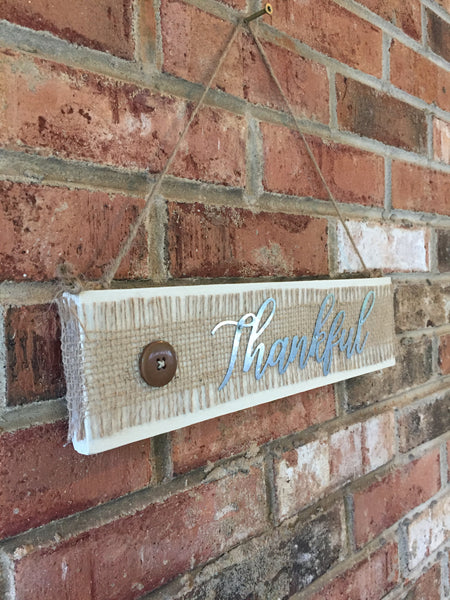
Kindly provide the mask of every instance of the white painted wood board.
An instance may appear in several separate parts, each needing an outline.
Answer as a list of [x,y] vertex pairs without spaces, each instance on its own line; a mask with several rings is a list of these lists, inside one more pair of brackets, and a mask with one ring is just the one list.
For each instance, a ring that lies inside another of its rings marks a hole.
[[[208,419],[394,365],[395,343],[391,278],[187,286],[82,292],[78,295],[65,294],[59,303],[63,329],[62,342],[72,440],[76,451],[85,454],[92,454],[190,425]],[[139,359],[144,347],[154,340],[165,340],[175,348],[178,360],[177,372],[171,382],[160,388],[149,387],[139,373]]]

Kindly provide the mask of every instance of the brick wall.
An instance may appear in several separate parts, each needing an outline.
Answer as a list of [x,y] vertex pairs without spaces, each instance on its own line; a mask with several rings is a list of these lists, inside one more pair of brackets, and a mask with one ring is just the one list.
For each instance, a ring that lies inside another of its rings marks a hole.
[[[0,93],[0,538],[0,598],[7,600],[165,600],[268,600],[294,598],[301,600],[443,600],[449,597],[450,464],[450,3],[446,0],[274,0],[274,14],[256,23],[261,39],[368,267],[393,275],[398,350],[396,367],[206,422],[92,457],[78,456],[66,442],[65,384],[59,344],[60,324],[54,305],[56,268],[65,260],[87,281],[100,277],[142,205],[149,181],[161,170],[238,17],[260,8],[255,0],[73,0],[67,3],[19,0],[3,0],[0,7]],[[143,279],[184,283],[273,278],[332,277],[361,268],[248,32],[242,30],[195,121],[146,222],[116,276],[133,286]]]

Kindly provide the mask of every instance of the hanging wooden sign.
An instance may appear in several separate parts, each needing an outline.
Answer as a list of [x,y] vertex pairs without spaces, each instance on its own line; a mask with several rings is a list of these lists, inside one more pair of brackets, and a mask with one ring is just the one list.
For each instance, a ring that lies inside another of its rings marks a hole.
[[78,295],[64,294],[60,302],[63,331],[62,341],[72,439],[76,450],[84,454],[91,454],[296,393],[394,365],[394,347],[393,306],[390,278],[276,283],[210,285],[82,292]]

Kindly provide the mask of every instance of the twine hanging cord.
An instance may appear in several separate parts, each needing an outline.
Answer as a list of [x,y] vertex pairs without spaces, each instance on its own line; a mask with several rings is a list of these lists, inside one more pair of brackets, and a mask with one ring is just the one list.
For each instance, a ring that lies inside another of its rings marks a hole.
[[123,259],[128,253],[140,227],[148,216],[154,199],[158,193],[162,184],[164,178],[172,164],[179,149],[184,140],[189,129],[203,103],[205,98],[211,87],[213,82],[225,59],[238,33],[242,22],[240,20],[235,26],[228,42],[200,98],[182,132],[163,169],[160,173],[157,179],[145,197],[145,204],[143,209],[135,221],[132,225],[128,236],[122,245],[117,256],[105,271],[100,281],[100,285],[105,288],[110,287],[112,281]]
[[164,178],[168,172],[185,137],[192,123],[196,117],[219,71],[222,66],[241,27],[245,25],[249,28],[269,73],[285,103],[291,118],[305,146],[306,150],[342,225],[360,261],[364,271],[368,270],[340,210],[338,204],[325,179],[318,163],[304,134],[303,133],[290,103],[282,88],[265,51],[250,21],[264,13],[271,14],[273,9],[267,4],[264,10],[239,20],[234,27],[229,39],[207,84],[167,161],[164,167],[144,198],[145,202],[144,207],[130,228],[129,234],[121,246],[117,256],[106,269],[99,282],[100,287],[109,288],[114,277],[123,259],[129,252],[140,227],[148,216],[154,200],[160,189]]
[[337,202],[327,182],[307,140],[299,125],[297,118],[287,97],[283,90],[279,81],[274,71],[266,53],[257,35],[252,26],[248,26],[251,32],[257,46],[266,66],[282,97],[288,109],[289,113],[304,144],[308,154],[334,208],[355,251],[360,261],[364,271],[368,270],[364,260],[355,242],[340,210]]

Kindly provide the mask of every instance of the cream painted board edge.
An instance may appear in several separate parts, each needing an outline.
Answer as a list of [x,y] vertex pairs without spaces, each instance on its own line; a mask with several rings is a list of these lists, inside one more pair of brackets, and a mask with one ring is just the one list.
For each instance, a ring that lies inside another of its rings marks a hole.
[[369,367],[347,371],[343,377],[342,373],[334,374],[305,382],[255,394],[229,402],[225,405],[218,405],[210,409],[188,415],[183,415],[155,423],[147,423],[129,428],[107,437],[94,439],[90,435],[89,417],[86,421],[87,434],[85,439],[79,440],[73,439],[73,445],[76,451],[85,455],[89,455],[101,452],[175,430],[207,420],[249,408],[254,406],[272,401],[291,395],[341,381],[345,379],[359,376],[395,365],[395,357],[378,364],[373,367]]
[[[383,360],[342,372],[333,372],[302,381],[255,391],[236,398],[188,413],[176,415],[156,421],[140,423],[103,436],[94,435],[89,411],[83,416],[85,433],[80,440],[74,435],[72,439],[75,450],[83,454],[93,454],[187,426],[216,417],[282,398],[297,393],[365,374],[395,365],[394,353]],[[76,296],[65,294],[66,300],[70,300],[76,312],[75,322],[89,312],[89,308],[105,304],[113,304],[122,301],[140,299],[147,300],[153,298],[177,298],[223,296],[229,294],[243,294],[247,292],[272,292],[288,290],[320,290],[324,292],[331,289],[338,290],[342,288],[367,288],[380,289],[391,285],[390,277],[371,279],[331,280],[292,282],[274,282],[192,286],[95,291],[83,292]],[[85,345],[85,330],[92,326],[88,318],[86,323],[78,322],[81,346]],[[205,323],[205,333],[210,335],[211,325],[215,326],[221,319],[215,322]],[[249,306],[247,312],[257,311],[258,306]],[[222,372],[217,382],[217,388],[224,377]],[[237,320],[243,315],[235,314],[233,318]],[[176,338],[168,340],[176,346]],[[253,377],[253,369],[245,375]],[[223,319],[230,318],[223,314]]]

